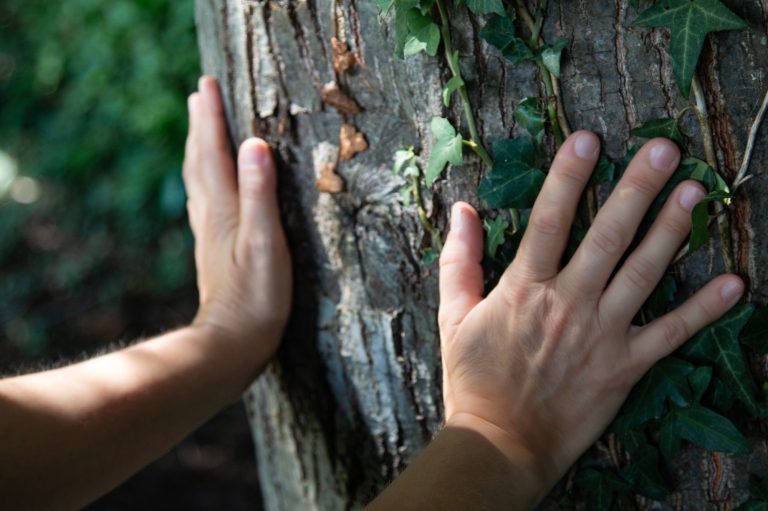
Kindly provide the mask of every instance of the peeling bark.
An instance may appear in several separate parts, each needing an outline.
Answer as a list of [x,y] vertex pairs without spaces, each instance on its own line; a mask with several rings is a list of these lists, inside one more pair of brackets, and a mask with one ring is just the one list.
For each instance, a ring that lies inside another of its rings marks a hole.
[[[419,251],[430,244],[413,206],[404,206],[397,191],[404,183],[390,171],[395,150],[414,144],[426,156],[430,149],[429,120],[437,114],[461,123],[460,105],[442,106],[441,87],[450,75],[443,60],[419,55],[402,62],[393,57],[393,34],[388,20],[380,17],[373,1],[343,0],[197,0],[197,18],[203,69],[221,80],[233,143],[257,134],[269,140],[279,158],[281,203],[296,267],[295,313],[278,359],[246,394],[267,510],[358,509],[406,466],[438,429],[442,420],[439,344],[435,318],[437,305],[436,268],[421,265]],[[561,79],[566,111],[572,127],[600,133],[609,156],[620,159],[631,144],[630,129],[648,119],[671,115],[688,104],[677,92],[666,51],[667,33],[631,26],[636,13],[627,0],[552,1],[543,36],[569,38]],[[766,0],[725,1],[751,25],[747,30],[719,34],[707,44],[699,71],[707,93],[721,171],[730,178],[739,167],[751,120],[768,85],[768,17]],[[453,39],[485,143],[516,133],[514,105],[525,96],[544,95],[534,65],[511,66],[478,37],[482,22],[462,10],[451,17]],[[690,448],[667,469],[677,491],[663,504],[637,498],[639,509],[732,509],[748,497],[748,470],[767,474],[765,425],[737,417],[756,445],[754,456],[714,455]],[[748,277],[753,300],[768,301],[768,186],[761,174],[768,160],[768,151],[758,143],[750,171],[759,176],[741,189],[731,218],[739,272]],[[469,155],[467,165],[449,169],[425,198],[437,228],[445,228],[448,206],[460,198],[482,208],[474,192],[481,176],[480,162]],[[354,124],[371,146],[348,161],[339,160],[335,169],[345,184],[345,191],[331,195],[315,189],[317,148],[338,146],[343,123]],[[716,242],[678,265],[683,292],[690,292],[722,269]],[[323,101],[323,86],[333,81],[361,110],[340,112]],[[342,72],[334,68],[333,36],[346,45],[356,64]],[[682,126],[693,154],[702,154],[694,118],[688,115]],[[766,360],[752,360],[757,377],[765,379]]]

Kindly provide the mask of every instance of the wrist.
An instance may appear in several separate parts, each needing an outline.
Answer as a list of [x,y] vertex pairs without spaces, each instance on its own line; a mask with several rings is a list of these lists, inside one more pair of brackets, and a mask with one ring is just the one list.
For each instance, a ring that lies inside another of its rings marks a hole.
[[452,428],[470,430],[482,436],[500,452],[508,462],[512,475],[526,491],[526,500],[532,506],[540,502],[559,477],[552,468],[546,457],[534,451],[526,441],[493,423],[476,415],[465,412],[454,413],[446,422],[445,429]]

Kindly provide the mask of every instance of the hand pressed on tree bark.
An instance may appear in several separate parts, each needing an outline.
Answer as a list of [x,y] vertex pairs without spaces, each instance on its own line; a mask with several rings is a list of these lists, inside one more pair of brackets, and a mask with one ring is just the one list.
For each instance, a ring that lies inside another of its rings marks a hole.
[[[439,509],[458,509],[483,505],[482,509],[518,509],[532,507],[607,427],[631,389],[653,363],[674,351],[698,330],[720,317],[737,302],[745,287],[739,278],[730,274],[716,278],[677,309],[639,329],[630,322],[655,287],[690,230],[692,209],[706,192],[696,181],[685,181],[676,188],[643,241],[617,269],[649,206],[676,168],[680,157],[677,147],[667,139],[653,139],[638,152],[569,263],[560,267],[577,205],[599,155],[599,141],[593,133],[581,131],[568,138],[557,155],[533,209],[518,254],[493,291],[483,298],[483,230],[476,212],[464,202],[453,207],[450,232],[440,258],[440,323],[446,427],[422,458],[441,459],[440,449],[451,450],[456,458],[471,461],[467,449],[490,442],[508,463],[499,465],[506,474],[495,494],[480,503],[476,493],[467,496],[449,488],[454,478],[448,468],[432,478],[434,485],[444,486]],[[417,503],[413,481],[422,478],[429,463],[420,460],[375,503],[374,507],[396,497]],[[478,484],[486,484],[491,473],[472,475]],[[456,440],[457,431],[462,431],[463,440]]]

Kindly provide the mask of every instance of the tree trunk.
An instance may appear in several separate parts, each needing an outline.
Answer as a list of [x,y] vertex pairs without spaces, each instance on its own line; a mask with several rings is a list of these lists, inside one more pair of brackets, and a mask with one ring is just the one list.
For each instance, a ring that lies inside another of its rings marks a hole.
[[[395,58],[391,19],[381,17],[373,0],[197,0],[197,20],[204,71],[221,80],[234,142],[256,134],[270,140],[279,158],[281,202],[295,263],[295,312],[279,358],[246,394],[267,510],[359,509],[410,462],[441,425],[440,359],[437,326],[437,266],[421,264],[421,250],[430,244],[413,205],[405,205],[398,191],[404,182],[391,171],[394,151],[411,145],[428,155],[432,141],[428,121],[438,114],[461,124],[461,104],[445,109],[440,90],[450,76],[445,60],[420,54],[403,61]],[[551,42],[562,36],[571,41],[564,58],[562,92],[570,125],[600,133],[609,156],[618,160],[635,141],[628,132],[645,120],[673,115],[688,103],[678,93],[667,52],[668,32],[631,26],[637,13],[628,0],[551,1],[543,35]],[[720,169],[731,181],[741,164],[747,134],[768,83],[766,41],[768,0],[725,1],[726,5],[750,23],[748,30],[719,33],[707,41],[699,70],[709,106]],[[461,8],[451,13],[452,37],[461,54],[461,66],[485,143],[517,133],[512,108],[523,96],[546,96],[534,64],[511,65],[478,37],[483,22]],[[689,447],[669,471],[677,490],[662,506],[637,497],[640,509],[730,509],[747,499],[749,470],[766,472],[763,427],[751,419],[735,420],[753,439],[757,452],[752,457],[711,454]],[[752,300],[765,303],[767,296],[768,195],[762,173],[768,154],[759,143],[750,170],[759,176],[743,188],[731,219],[738,271],[749,280]],[[467,165],[449,168],[424,199],[435,226],[445,229],[447,208],[459,198],[483,208],[475,193],[481,174],[481,161],[469,156]],[[336,194],[317,192],[315,175],[336,155],[342,121],[355,125],[371,147],[337,167],[346,189]],[[678,265],[678,278],[687,293],[723,269],[716,241]],[[323,86],[333,81],[360,106],[360,113],[343,113],[323,100]],[[349,46],[358,63],[351,72],[335,75],[331,39],[335,35]],[[691,154],[704,155],[693,117],[686,119]],[[764,378],[765,360],[752,360],[755,375]]]

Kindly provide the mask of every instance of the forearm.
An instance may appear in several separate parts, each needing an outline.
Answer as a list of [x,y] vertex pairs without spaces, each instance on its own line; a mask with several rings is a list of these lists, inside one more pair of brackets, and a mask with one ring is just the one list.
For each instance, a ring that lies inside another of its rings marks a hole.
[[499,511],[532,509],[543,497],[550,485],[537,469],[538,463],[524,448],[512,445],[491,432],[485,431],[481,433],[459,420],[445,428],[414,462],[380,495],[365,509],[372,511],[397,509],[402,510],[436,510],[445,511],[475,509],[487,511]]
[[12,508],[37,509],[54,507],[65,509],[77,508],[118,484],[149,462],[157,458],[218,410],[235,400],[254,376],[258,365],[231,340],[220,339],[214,329],[190,327],[170,333],[117,352],[64,368],[0,381],[0,488],[4,504]]

